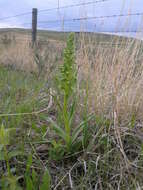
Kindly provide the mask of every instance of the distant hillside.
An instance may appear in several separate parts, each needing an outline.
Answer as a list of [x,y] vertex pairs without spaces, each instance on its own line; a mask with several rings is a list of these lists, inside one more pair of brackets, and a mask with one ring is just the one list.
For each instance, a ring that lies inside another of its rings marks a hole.
[[[84,33],[84,34],[87,40],[90,36],[91,39],[96,41],[97,43],[101,42],[106,43],[104,42],[123,41],[125,42],[130,40],[128,39],[132,39],[134,38],[129,38],[121,36],[119,36],[116,34],[113,35],[113,34],[94,33],[91,33],[87,32],[89,33]],[[38,33],[38,39],[43,40],[49,39],[56,40],[65,41],[67,39],[68,33],[69,32],[60,32],[52,31],[42,30],[38,30],[37,35]],[[30,39],[31,37],[31,29],[27,29],[13,28],[2,28],[4,29],[0,29],[0,35],[4,35],[6,34],[10,36],[20,36],[24,38],[25,37]],[[77,32],[76,33],[76,37],[78,38],[81,33]]]

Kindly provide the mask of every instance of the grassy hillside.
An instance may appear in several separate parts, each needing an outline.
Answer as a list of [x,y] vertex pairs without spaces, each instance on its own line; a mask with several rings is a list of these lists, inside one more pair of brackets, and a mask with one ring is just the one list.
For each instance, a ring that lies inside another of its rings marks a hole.
[[[0,55],[0,189],[5,190],[40,190],[52,190],[71,189],[78,190],[109,189],[130,190],[142,189],[143,183],[143,119],[142,115],[143,111],[143,55],[142,42],[134,40],[105,35],[81,34],[76,34],[76,41],[72,33],[68,38],[67,45],[65,42],[68,34],[40,31],[38,35],[42,38],[44,35],[48,36],[48,45],[38,44],[35,50],[29,46],[29,41],[18,43],[16,39],[4,43],[0,46],[1,50]],[[20,37],[24,36],[25,31],[16,29],[14,35]],[[104,48],[101,38],[109,45]]]
[[[38,30],[38,38],[43,39],[47,38],[48,39],[57,40],[66,41],[67,37],[69,33],[70,32],[60,32],[44,30]],[[89,37],[93,37],[95,39],[99,41],[99,40],[103,42],[111,42],[113,40],[120,40],[118,39],[126,41],[128,40],[128,38],[121,36],[123,37],[119,37],[116,35],[95,33],[89,33],[87,32],[85,36],[88,38]],[[22,29],[14,28],[10,29],[4,28],[6,29],[0,29],[0,35],[4,34],[11,35],[15,35],[15,36],[19,35],[23,36],[27,35],[27,36],[31,37],[31,30],[29,29]],[[79,37],[77,36],[82,35],[78,32],[76,32],[76,36]]]

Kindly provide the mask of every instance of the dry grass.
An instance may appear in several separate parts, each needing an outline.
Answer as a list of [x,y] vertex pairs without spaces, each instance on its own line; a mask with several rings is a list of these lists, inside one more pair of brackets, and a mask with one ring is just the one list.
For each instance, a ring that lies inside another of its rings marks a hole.
[[32,72],[36,70],[36,65],[34,61],[34,59],[33,52],[28,43],[28,41],[22,41],[24,42],[16,43],[11,43],[10,45],[6,46],[3,47],[0,56],[0,60],[1,64],[8,66],[14,67],[20,69]]
[[[76,60],[78,68],[78,92],[77,97],[79,97],[77,105],[77,111],[75,123],[82,118],[83,119],[84,111],[87,111],[87,115],[91,113],[95,113],[95,120],[89,122],[88,131],[90,136],[89,145],[80,152],[75,152],[74,154],[63,157],[62,161],[58,162],[51,160],[48,154],[49,144],[36,144],[34,154],[35,156],[34,161],[35,165],[39,167],[36,155],[47,167],[47,161],[52,179],[52,189],[101,189],[129,189],[142,189],[143,159],[143,120],[142,116],[143,110],[143,75],[142,42],[130,39],[128,40],[117,39],[113,38],[109,44],[106,43],[106,48],[103,43],[97,43],[89,38],[88,41],[81,34],[80,48],[77,48],[77,56]],[[0,57],[1,62],[5,65],[13,65],[19,68],[23,68],[29,71],[37,69],[36,67],[33,53],[28,44],[17,44],[19,43],[3,48]],[[46,46],[39,46],[40,59],[45,60],[47,74],[45,73],[47,78],[52,75],[51,79],[54,79],[57,65],[61,62],[62,57],[61,53],[65,45],[58,44],[54,41],[50,41]],[[43,118],[39,116],[35,122],[36,127],[46,126],[46,133],[48,132],[46,139],[48,142],[55,137],[49,128],[49,124],[44,118],[48,116],[56,118],[56,103],[53,103],[50,113],[45,112]],[[41,84],[39,84],[39,94],[42,99],[45,108],[47,98],[47,84],[41,91]],[[34,117],[30,122],[28,119],[28,130],[24,135],[28,134],[29,140],[29,129],[34,121]],[[41,139],[39,131],[31,134],[31,143],[35,133],[36,143],[37,141],[37,135]],[[48,79],[48,84],[53,91],[55,87]],[[31,91],[32,83],[27,82]],[[38,78],[34,78],[35,83],[38,83]],[[41,94],[44,89],[44,98]],[[39,107],[39,99],[36,99],[38,105]],[[30,153],[31,148],[26,148]],[[98,42],[102,41],[102,37]]]
[[[27,71],[30,72],[36,72],[37,74],[38,70],[37,63],[35,59],[35,52],[31,47],[29,37],[24,37],[24,35],[22,39],[22,35],[18,35],[16,34],[15,40],[11,39],[11,36],[6,39],[11,41],[7,44],[5,44],[2,40],[1,43],[0,50],[1,48],[0,57],[0,64],[21,70]],[[45,72],[46,73],[50,73],[57,65],[57,63],[61,62],[62,58],[62,50],[63,50],[65,46],[65,42],[63,42],[56,40],[51,39],[47,40],[43,41],[43,40],[38,41],[38,46],[36,50],[40,59],[39,61],[40,61],[44,62],[45,68],[44,66]]]
[[[116,41],[111,43],[108,47],[104,48],[100,44],[96,47],[95,45],[93,48],[92,44],[81,49],[80,52],[81,57],[78,57],[77,61],[79,65],[79,83],[84,79],[89,82],[88,102],[89,110],[94,112],[99,115],[103,115],[113,120],[113,114],[115,110],[116,110],[119,121],[129,121],[134,115],[137,120],[142,120],[143,106],[143,70],[142,47],[142,42],[133,40],[129,40],[127,44],[123,47],[124,41],[120,42],[122,46],[118,46],[119,40]],[[113,48],[112,43],[115,43]]]
[[[81,85],[81,81],[85,80],[89,82],[88,91],[88,103],[89,111],[93,111],[99,115],[103,115],[113,120],[113,114],[116,109],[119,120],[123,122],[129,120],[133,117],[135,117],[139,120],[142,120],[143,102],[143,75],[142,42],[131,39],[126,40],[126,39],[117,37],[117,40],[114,36],[109,43],[105,44],[100,36],[98,45],[93,41],[92,37],[85,40],[84,35],[81,35],[80,43],[80,47],[77,52],[77,63],[79,70],[79,86]],[[0,60],[1,64],[11,66],[20,69],[32,72],[37,72],[37,66],[35,62],[33,50],[29,47],[29,39],[23,41],[19,40],[10,44],[11,45],[1,47]],[[66,43],[62,42],[64,43],[54,40],[50,40],[45,44],[40,43],[38,48],[38,52],[45,63],[46,66],[44,68],[48,74],[56,68],[58,64],[62,61],[62,52]]]

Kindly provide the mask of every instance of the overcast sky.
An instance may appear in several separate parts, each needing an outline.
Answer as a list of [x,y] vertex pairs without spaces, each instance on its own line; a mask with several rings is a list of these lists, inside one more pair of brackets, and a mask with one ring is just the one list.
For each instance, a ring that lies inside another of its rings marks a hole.
[[[136,13],[143,13],[143,0],[108,0],[108,1],[96,3],[91,5],[86,6],[76,7],[65,9],[57,10],[46,12],[39,12],[38,16],[39,28],[43,28],[53,30],[74,30],[78,31],[82,26],[85,30],[92,31],[104,32],[125,31],[135,31],[139,29],[143,28],[143,16],[134,16],[118,18],[110,18],[98,19],[81,22],[78,21],[66,22],[65,21],[63,25],[63,20],[74,18],[84,17],[101,16],[121,14]],[[59,0],[59,4],[57,0],[12,0],[0,0],[0,19],[4,17],[10,16],[18,14],[25,12],[31,11],[33,7],[39,10],[52,8],[60,6],[75,4],[85,2],[90,2],[101,1],[99,0]],[[0,20],[0,27],[31,27],[31,15],[26,15],[28,16],[23,16],[15,18],[4,20]],[[50,20],[57,20],[61,20],[61,22],[51,23],[47,23]],[[45,21],[46,23],[42,24],[41,21]]]

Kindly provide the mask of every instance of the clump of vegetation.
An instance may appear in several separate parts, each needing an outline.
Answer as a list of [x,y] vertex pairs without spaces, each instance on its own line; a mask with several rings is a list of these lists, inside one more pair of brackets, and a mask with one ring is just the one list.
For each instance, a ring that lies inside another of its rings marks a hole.
[[[91,190],[96,189],[142,189],[143,184],[142,180],[143,176],[143,148],[142,119],[141,115],[142,111],[142,94],[143,70],[141,61],[136,62],[136,58],[140,53],[135,49],[132,56],[132,51],[118,47],[107,50],[98,47],[94,53],[88,41],[86,36],[86,44],[81,40],[81,49],[75,50],[75,38],[74,34],[70,34],[63,55],[63,63],[54,68],[54,75],[50,74],[51,81],[47,80],[43,71],[47,62],[38,51],[37,58],[37,66],[39,64],[39,77],[33,73],[17,70],[10,67],[0,66],[0,172],[0,189],[5,190],[28,190],[87,189]],[[38,61],[42,60],[42,64]]]
[[57,91],[55,99],[56,99],[58,109],[57,110],[58,119],[56,122],[49,118],[48,119],[51,124],[53,129],[60,138],[56,143],[55,139],[52,143],[53,147],[51,151],[51,153],[54,157],[53,158],[57,159],[61,157],[62,158],[67,152],[67,154],[74,153],[74,152],[82,150],[82,143],[84,142],[83,138],[84,138],[83,132],[86,124],[91,118],[91,116],[85,121],[81,121],[81,123],[77,124],[75,122],[75,117],[77,105],[78,98],[77,89],[77,71],[75,61],[75,55],[74,38],[74,34],[71,34],[67,42],[67,46],[64,52],[64,64],[60,66],[59,72],[56,79],[57,87]]
[[10,45],[12,43],[12,39],[6,34],[4,34],[1,39],[2,43],[6,46]]
[[35,47],[34,52],[34,59],[36,63],[38,70],[38,77],[39,77],[45,74],[46,72],[46,61],[48,57],[48,53],[46,52],[44,52],[44,56],[43,54],[42,56],[38,48],[36,49]]
[[[3,160],[6,166],[6,168],[7,172],[3,175],[1,180],[0,183],[0,187],[5,190],[22,190],[22,186],[21,188],[19,183],[18,185],[19,180],[24,177],[22,176],[16,176],[16,174],[14,174],[14,170],[11,170],[16,168],[11,168],[9,161],[13,158],[24,154],[21,152],[16,151],[12,150],[13,151],[9,152],[8,153],[7,146],[10,145],[10,136],[12,131],[15,130],[14,128],[10,129],[5,129],[4,125],[2,125],[0,129],[0,158],[1,162]],[[35,170],[33,168],[31,171],[32,161],[32,156],[29,156],[26,167],[26,170],[24,176],[25,184],[25,188],[28,190],[34,190],[38,189],[43,190],[50,190],[50,175],[48,171],[49,170],[46,170],[41,181],[37,178],[38,176]]]

